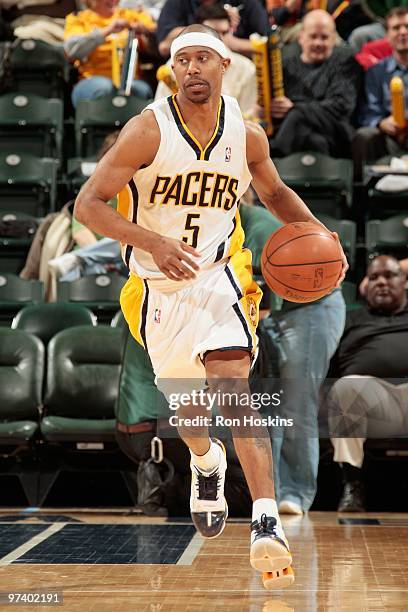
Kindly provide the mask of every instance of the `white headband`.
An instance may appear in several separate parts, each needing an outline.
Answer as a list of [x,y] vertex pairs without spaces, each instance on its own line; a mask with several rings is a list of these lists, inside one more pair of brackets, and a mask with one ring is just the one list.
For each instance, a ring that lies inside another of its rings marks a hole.
[[215,51],[223,58],[230,58],[230,53],[227,47],[221,40],[210,34],[199,32],[192,32],[183,34],[175,38],[171,44],[170,52],[172,64],[174,62],[174,58],[177,52],[184,48],[195,46],[206,47]]

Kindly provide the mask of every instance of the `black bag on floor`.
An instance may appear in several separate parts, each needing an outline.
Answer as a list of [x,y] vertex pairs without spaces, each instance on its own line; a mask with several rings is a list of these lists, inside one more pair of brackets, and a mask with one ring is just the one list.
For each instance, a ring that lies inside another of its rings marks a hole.
[[174,476],[174,466],[168,459],[164,458],[158,463],[152,456],[145,461],[140,461],[138,466],[137,477],[138,505],[144,514],[148,516],[167,516],[167,510],[165,507],[165,493],[167,485],[171,482]]

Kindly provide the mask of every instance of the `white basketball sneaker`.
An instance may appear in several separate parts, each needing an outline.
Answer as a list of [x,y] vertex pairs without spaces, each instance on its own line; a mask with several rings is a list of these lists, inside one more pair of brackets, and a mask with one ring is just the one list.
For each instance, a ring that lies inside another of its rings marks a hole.
[[190,501],[190,508],[192,520],[198,532],[204,537],[208,539],[218,537],[222,532],[225,526],[228,514],[228,509],[224,494],[225,473],[227,468],[226,454],[224,445],[216,438],[211,441],[219,446],[219,454],[220,460],[218,466],[210,472],[204,471],[191,463],[190,464],[192,472]]
[[292,558],[287,540],[284,534],[282,526],[275,517],[262,514],[259,521],[256,520],[251,523],[251,538],[250,561],[252,567],[261,572],[275,572],[289,567],[292,562]]

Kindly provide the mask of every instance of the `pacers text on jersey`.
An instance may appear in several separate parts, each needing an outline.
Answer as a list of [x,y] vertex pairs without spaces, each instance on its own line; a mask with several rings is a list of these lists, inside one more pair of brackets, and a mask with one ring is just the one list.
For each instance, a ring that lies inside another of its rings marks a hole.
[[238,197],[237,190],[239,182],[236,178],[227,175],[214,172],[207,172],[194,171],[184,174],[178,174],[175,176],[157,176],[150,197],[150,204],[156,204],[165,205],[169,204],[196,207],[203,207],[218,208],[227,211],[231,210],[237,202]]

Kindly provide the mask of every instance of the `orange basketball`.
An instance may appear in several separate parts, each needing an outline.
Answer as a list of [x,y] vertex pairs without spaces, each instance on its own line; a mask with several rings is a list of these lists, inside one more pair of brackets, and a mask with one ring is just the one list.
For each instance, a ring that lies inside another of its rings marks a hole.
[[341,272],[342,266],[341,251],[337,240],[321,226],[311,222],[294,222],[281,227],[270,236],[263,249],[261,261],[262,272],[267,285],[278,295],[288,301],[301,303],[312,302],[330,293],[336,284]]

